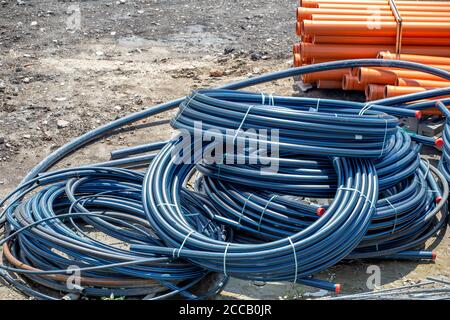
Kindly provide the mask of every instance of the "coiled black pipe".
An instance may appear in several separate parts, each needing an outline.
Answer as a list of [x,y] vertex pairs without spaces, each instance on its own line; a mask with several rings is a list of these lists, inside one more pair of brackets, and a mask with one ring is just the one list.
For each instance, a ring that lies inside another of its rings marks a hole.
[[[202,280],[218,276],[170,255],[157,255],[139,251],[128,250],[130,245],[164,245],[144,218],[141,196],[143,173],[122,169],[91,167],[89,168],[76,168],[43,175],[33,183],[28,183],[17,199],[6,209],[7,231],[2,241],[5,265],[0,266],[7,275],[5,279],[20,289],[23,293],[39,298],[56,299],[59,293],[77,293],[86,297],[145,297],[149,299],[161,299],[177,295],[189,299],[205,298],[218,292],[226,282],[226,278],[218,278],[211,281],[209,290],[198,290]],[[191,224],[197,226],[198,231],[216,239],[222,238],[222,229],[201,215],[185,217]],[[42,295],[36,288],[36,284],[51,289],[54,294]],[[78,284],[69,282],[75,277],[67,275],[69,269],[79,272]],[[15,278],[16,273],[34,282],[33,287]]]
[[[23,183],[18,190],[24,186],[39,173],[46,170],[55,163],[70,153],[87,144],[122,126],[149,116],[176,107],[183,99],[178,99],[131,115],[117,120],[87,133],[59,149],[46,158],[38,165],[24,178]],[[366,59],[356,60],[340,62],[333,62],[310,66],[292,69],[246,80],[223,87],[229,89],[234,89],[291,76],[320,71],[329,70],[337,68],[343,68],[363,66],[373,66],[402,67],[431,73],[450,80],[450,74],[445,71],[409,62]],[[374,111],[388,112],[389,106],[397,105],[401,102],[410,99],[418,99],[420,95],[408,95],[406,98],[388,99],[384,105],[381,101],[377,102],[381,107],[371,106]],[[409,111],[402,111],[394,106],[389,113],[395,115],[407,113]],[[442,94],[447,92],[444,90],[434,90],[427,93],[429,98],[436,94]],[[184,200],[183,203],[189,202],[191,205],[196,202],[197,197],[190,197],[186,195],[184,199],[190,198],[190,201]],[[161,206],[171,206],[171,203],[160,203]],[[175,177],[168,175],[166,182]],[[165,149],[174,146],[171,142]],[[186,219],[182,219],[178,222],[186,223]],[[379,151],[383,149],[378,142]],[[309,279],[303,278],[302,281],[307,282]],[[351,196],[354,197],[361,193],[356,193]],[[364,104],[360,104],[360,108],[364,108]],[[190,242],[189,236],[185,242]],[[17,189],[12,195],[13,196],[17,193]],[[196,206],[201,208],[201,203]],[[443,191],[447,190],[444,185]],[[180,185],[178,180],[176,185]],[[208,208],[203,208],[206,212]],[[292,253],[292,257],[297,256]],[[292,264],[290,270],[293,271]],[[439,205],[435,208],[440,209]],[[228,257],[225,253],[224,258]],[[174,198],[178,199],[179,195]],[[4,200],[12,198],[8,197]],[[215,265],[215,269],[219,268]]]

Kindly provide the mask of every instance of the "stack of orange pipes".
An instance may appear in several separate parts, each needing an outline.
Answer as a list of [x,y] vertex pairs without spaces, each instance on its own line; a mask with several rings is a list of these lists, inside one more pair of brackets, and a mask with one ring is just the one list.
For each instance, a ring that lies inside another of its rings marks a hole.
[[[301,38],[301,42],[293,45],[294,66],[344,59],[373,58],[378,57],[382,59],[399,59],[424,63],[450,71],[450,2],[440,1],[405,1],[397,0],[395,4],[402,18],[401,54],[390,53],[397,51],[397,23],[388,0],[301,0],[297,13],[297,33]],[[439,77],[419,72],[388,68],[360,68],[356,70],[346,69],[320,72],[304,75],[301,79],[306,83],[316,84],[319,88],[341,88],[345,90],[354,90],[365,91],[367,101],[431,89],[450,86],[450,83]]]

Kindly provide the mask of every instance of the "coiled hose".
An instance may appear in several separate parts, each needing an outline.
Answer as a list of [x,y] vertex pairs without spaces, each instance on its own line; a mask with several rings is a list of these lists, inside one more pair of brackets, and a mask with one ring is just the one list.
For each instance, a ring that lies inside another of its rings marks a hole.
[[[213,287],[196,295],[195,290],[204,278],[218,277],[205,270],[170,255],[155,255],[128,249],[133,244],[165,246],[146,221],[142,206],[141,195],[143,173],[123,169],[90,167],[92,168],[75,168],[42,175],[31,183],[27,183],[17,197],[23,200],[13,202],[6,210],[7,232],[1,242],[4,256],[9,264],[0,266],[5,271],[4,278],[30,296],[53,299],[55,295],[46,295],[36,291],[36,287],[15,278],[12,272],[19,274],[39,285],[62,293],[77,293],[87,297],[126,297],[141,296],[150,299],[162,299],[177,295],[190,299],[201,299],[217,293],[227,281],[225,277],[215,279]],[[196,225],[199,231],[213,238],[219,239],[223,236],[221,228],[211,223],[201,215],[185,217],[192,225]],[[78,284],[68,286],[73,275],[67,275],[69,269],[82,273]]]
[[[320,219],[312,219],[311,210],[292,210],[294,217],[287,218],[284,212],[267,211],[275,195],[271,194],[256,206],[258,213],[251,212],[249,201],[255,206],[255,200],[249,198],[259,191],[241,194],[239,205],[227,193],[234,184],[283,191],[283,175],[258,175],[258,168],[247,168],[251,173],[244,173],[244,179],[240,179],[242,166],[221,163],[220,166],[227,171],[228,184],[217,189],[207,171],[202,173],[209,177],[199,188],[197,183],[197,192],[204,192],[208,198],[201,198],[222,214],[211,218],[236,228],[241,233],[234,242],[215,241],[198,234],[183,220],[182,197],[178,196],[178,190],[185,188],[196,163],[202,162],[194,152],[183,154],[182,161],[176,161],[172,150],[177,150],[184,138],[164,147],[150,166],[144,182],[143,196],[148,220],[168,245],[174,247],[185,258],[206,268],[246,279],[267,280],[269,281],[292,280],[293,273],[295,282],[307,278],[346,257],[396,256],[433,258],[433,252],[406,252],[405,249],[419,245],[417,239],[424,241],[422,236],[437,231],[446,221],[447,213],[442,214],[440,222],[433,224],[437,214],[446,202],[440,200],[436,206],[435,201],[442,191],[437,186],[443,186],[444,194],[449,193],[445,180],[439,174],[437,183],[430,172],[430,166],[418,161],[418,148],[412,148],[406,143],[405,150],[411,150],[413,156],[404,163],[395,157],[399,149],[405,146],[404,142],[410,142],[409,138],[397,145],[394,138],[398,135],[399,139],[407,134],[394,127],[388,134],[389,126],[371,126],[368,120],[368,134],[349,117],[328,129],[326,121],[331,121],[325,110],[312,112],[317,121],[324,120],[323,126],[309,126],[311,137],[317,133],[318,139],[303,139],[301,134],[291,133],[290,129],[308,127],[308,122],[296,121],[304,118],[304,111],[298,111],[295,100],[292,101],[293,108],[276,106],[275,96],[268,108],[259,109],[249,97],[239,97],[239,103],[211,99],[211,95],[223,93],[216,90],[212,92],[195,92],[180,105],[180,112],[172,122],[175,127],[189,131],[195,137],[196,121],[202,121],[202,130],[217,129],[223,135],[224,142],[230,135],[226,129],[258,126],[258,121],[268,122],[267,127],[282,128],[286,138],[275,141],[282,154],[299,156],[331,153],[331,156],[346,154],[345,158],[332,158],[337,178],[335,198]],[[371,224],[378,198],[378,176],[372,159],[368,163],[361,162],[364,156],[354,159],[358,161],[346,163],[344,171],[339,161],[352,159],[355,152],[376,159],[383,164],[382,153],[385,153],[389,164],[390,157],[400,161],[399,169],[412,160],[413,166],[406,176],[401,176],[392,169],[387,173],[392,185],[384,191],[390,196],[394,204],[387,199],[380,202],[380,212]],[[349,145],[345,142],[354,139],[354,134],[369,136],[369,140],[378,138],[377,153],[369,150],[371,143],[361,142],[362,150],[348,149]],[[315,188],[314,181],[320,181],[320,176],[300,175],[296,182],[303,179],[308,184],[303,187],[294,182],[290,191],[301,194]],[[331,140],[325,130],[337,130],[343,133],[342,143]],[[244,121],[233,115],[233,112],[223,114],[222,109],[241,110],[240,116]],[[222,177],[222,170],[211,171],[217,185]],[[149,252],[162,253],[164,248],[145,248]],[[334,108],[334,118],[347,117]],[[379,114],[368,114],[367,119],[379,119]],[[191,151],[196,151],[197,141],[191,142]],[[351,219],[355,210],[360,213],[356,220]],[[380,137],[389,138],[388,148]],[[221,108],[214,108],[206,103],[218,104]],[[250,117],[248,110],[253,109],[256,115]],[[296,170],[304,168],[293,166],[294,177]],[[344,184],[354,178],[355,184]],[[346,199],[345,192],[354,193]],[[355,208],[355,202],[365,205]],[[393,154],[388,154],[389,149],[394,148]],[[328,285],[316,286],[330,289]],[[280,114],[287,114],[282,121]],[[272,122],[281,122],[272,126]]]
[[[442,194],[442,200],[435,205],[427,195],[419,205],[426,206],[427,213],[414,228],[407,227],[410,242],[404,240],[398,245],[390,244],[382,253],[387,257],[393,249],[398,255],[409,256],[408,248],[422,244],[425,238],[434,235],[445,216],[433,228],[429,222],[444,205],[448,192],[447,185],[435,169],[414,158],[414,147],[401,149],[409,160],[402,162],[402,168],[412,168],[404,176],[399,186],[389,172],[400,175],[405,171],[392,165],[398,160],[393,158],[382,167],[377,161],[384,161],[402,138],[406,143],[407,136],[398,132],[396,116],[420,116],[419,107],[415,111],[408,102],[449,93],[447,89],[437,89],[422,93],[376,101],[369,104],[322,99],[301,98],[295,102],[303,118],[291,123],[285,109],[294,107],[289,99],[271,104],[283,109],[270,125],[275,129],[279,125],[283,126],[281,159],[301,161],[318,167],[317,175],[330,172],[330,185],[323,194],[337,190],[333,203],[328,207],[320,207],[301,202],[295,205],[310,213],[322,213],[322,218],[311,216],[311,222],[307,219],[301,231],[292,230],[292,236],[265,243],[238,243],[244,238],[233,228],[221,229],[221,237],[212,218],[224,216],[204,192],[206,180],[214,178],[207,175],[197,183],[200,189],[190,190],[187,181],[197,172],[194,165],[181,166],[174,163],[170,156],[171,150],[180,142],[176,140],[167,143],[157,155],[139,156],[134,159],[119,159],[114,165],[141,166],[143,161],[153,161],[145,177],[142,192],[143,209],[149,224],[143,223],[138,230],[128,230],[126,237],[131,236],[129,255],[171,258],[180,256],[193,263],[192,270],[213,270],[247,279],[287,280],[334,290],[337,285],[315,279],[311,275],[352,255],[365,256],[360,246],[363,241],[376,241],[368,236],[374,229],[378,207],[387,209],[383,200],[399,190],[406,201],[416,189],[417,183]],[[125,125],[181,105],[184,99],[180,98],[124,117],[86,133],[53,152],[29,172],[17,189],[1,201],[0,206],[11,200],[0,217],[8,232],[2,243],[7,245],[14,257],[41,264],[42,270],[32,271],[21,265],[15,268],[7,267],[3,277],[25,292],[30,290],[27,285],[15,280],[12,272],[27,273],[41,283],[48,280],[45,274],[63,274],[66,270],[45,270],[48,262],[32,256],[35,244],[30,231],[46,229],[55,218],[51,215],[43,220],[25,220],[27,213],[40,211],[48,202],[25,202],[29,211],[17,211],[28,189],[38,180],[37,176],[69,154]],[[276,72],[226,85],[222,89],[237,89],[283,78],[319,71],[365,66],[406,68],[430,73],[450,80],[450,73],[439,69],[410,62],[390,60],[362,59],[324,63]],[[235,97],[260,101],[256,94],[241,92],[223,92],[214,90],[203,96],[220,101],[227,110],[230,122],[221,122],[223,130],[230,124],[234,130],[247,113],[252,124],[267,125],[260,117],[266,117],[264,107],[254,107],[260,113],[257,120],[248,106],[236,106]],[[118,236],[123,236],[115,227],[124,225],[107,215],[97,215],[87,203],[106,206],[108,212],[110,205],[93,197],[89,201],[68,206],[79,211],[70,213],[70,226],[79,220]],[[121,279],[133,272],[126,262],[118,266],[113,265],[100,263],[95,254],[93,270],[86,266],[81,272],[100,273],[102,269],[114,268],[114,275]],[[323,108],[349,120],[357,131],[367,136],[368,140],[356,141],[354,133],[343,124],[321,115]],[[143,227],[150,228],[161,242],[155,243],[139,243],[138,235]],[[172,278],[171,284],[157,282],[169,295],[174,292],[192,297]],[[189,130],[191,120],[197,117],[195,109],[186,113],[172,122]],[[39,250],[48,254],[49,239],[45,239],[37,245]],[[405,218],[397,222],[410,225],[404,221],[417,221],[406,211],[401,213]],[[303,132],[295,125],[311,122],[316,124]],[[364,133],[363,123],[358,121],[358,117],[369,119],[368,133]],[[68,231],[60,228],[67,223],[59,213],[58,232]],[[134,221],[129,211],[122,209],[117,213]],[[439,181],[429,180],[423,184],[430,170]],[[116,255],[116,250],[95,242],[104,250]],[[140,266],[141,259],[130,263],[138,266],[137,274],[147,266]],[[331,142],[333,129],[340,130],[335,142]],[[8,243],[16,236],[23,239],[24,249],[18,239],[16,243]],[[260,217],[260,230],[270,224]],[[319,140],[311,142],[311,134],[319,133]],[[414,141],[429,141],[425,138],[411,136]],[[379,179],[382,168],[386,168],[384,175],[387,180]],[[65,265],[69,262],[59,259],[52,263]],[[59,200],[53,203],[67,207],[68,203]],[[193,220],[191,216],[204,216],[206,220]],[[49,298],[35,290],[34,295],[44,298]],[[378,201],[379,189],[386,193]],[[64,180],[55,180],[61,189]],[[61,279],[52,278],[53,287]],[[152,150],[153,146],[147,146],[140,150]],[[11,226],[22,227],[18,230],[11,230]],[[295,157],[301,151],[304,158]],[[409,108],[398,108],[405,103]],[[206,228],[212,234],[204,234]],[[86,258],[83,252],[78,258]],[[217,182],[230,183],[222,179]],[[267,207],[273,210],[271,202]],[[91,213],[83,212],[83,207]]]
[[450,182],[450,112],[444,104],[443,102],[437,100],[436,105],[445,117],[445,123],[443,133],[443,143],[441,159],[440,158],[439,167],[440,171],[442,172],[446,180]]

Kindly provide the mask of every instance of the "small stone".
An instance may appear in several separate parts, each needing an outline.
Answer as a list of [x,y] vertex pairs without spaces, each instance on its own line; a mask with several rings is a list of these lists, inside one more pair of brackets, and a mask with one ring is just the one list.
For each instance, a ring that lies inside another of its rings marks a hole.
[[26,77],[22,80],[24,83],[29,83],[30,82],[30,78]]
[[26,139],[30,139],[32,137],[30,136],[32,135],[26,134],[22,136]]
[[57,127],[60,128],[64,128],[68,126],[69,124],[69,122],[65,120],[57,120]]
[[216,69],[210,71],[210,76],[213,77],[222,77],[224,73],[223,71]]
[[96,51],[96,55],[99,56],[103,56],[104,54],[104,52],[100,51]]
[[261,69],[257,67],[255,67],[254,69],[253,67],[253,72],[254,74],[258,74],[261,73]]
[[112,35],[110,36],[115,36],[116,34],[115,30],[114,32],[113,30],[110,34]]
[[30,24],[30,26],[37,26],[38,24],[38,22],[36,21],[32,21]]
[[259,52],[252,52],[250,56],[251,60],[256,61],[262,58],[260,57],[262,56]]
[[224,50],[224,54],[227,55],[235,51],[235,48],[231,47],[226,47]]
[[114,109],[117,111],[121,111],[122,109],[122,107],[118,105],[113,107],[115,108]]
[[142,105],[143,103],[143,101],[141,97],[137,96],[135,96],[133,100],[134,104],[138,105]]

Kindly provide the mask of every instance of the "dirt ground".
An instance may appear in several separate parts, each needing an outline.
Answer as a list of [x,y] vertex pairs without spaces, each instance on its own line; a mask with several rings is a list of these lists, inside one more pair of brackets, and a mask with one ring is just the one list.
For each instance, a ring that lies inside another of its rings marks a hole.
[[[18,184],[23,176],[47,154],[79,135],[116,118],[186,94],[195,88],[212,87],[235,80],[291,66],[291,45],[296,39],[294,30],[297,1],[283,0],[240,1],[236,0],[209,1],[205,0],[126,0],[112,1],[0,0],[0,197],[4,196]],[[450,277],[450,238],[447,232],[437,248],[438,260],[434,263],[356,261],[338,265],[320,274],[320,278],[332,280],[342,284],[344,293],[366,291],[367,267],[376,263],[381,269],[382,285],[389,286],[418,281],[429,275],[441,275]],[[126,146],[136,145],[170,137],[174,131],[166,122],[176,111],[172,111],[138,123],[139,130],[120,132],[82,150],[56,166],[72,166],[108,160],[110,151]],[[272,299],[307,298],[314,289],[283,283],[256,283],[232,279],[220,297],[224,299]],[[294,94],[292,78],[256,87],[258,91],[288,95]],[[7,287],[0,286],[0,299],[24,299],[21,295]]]

